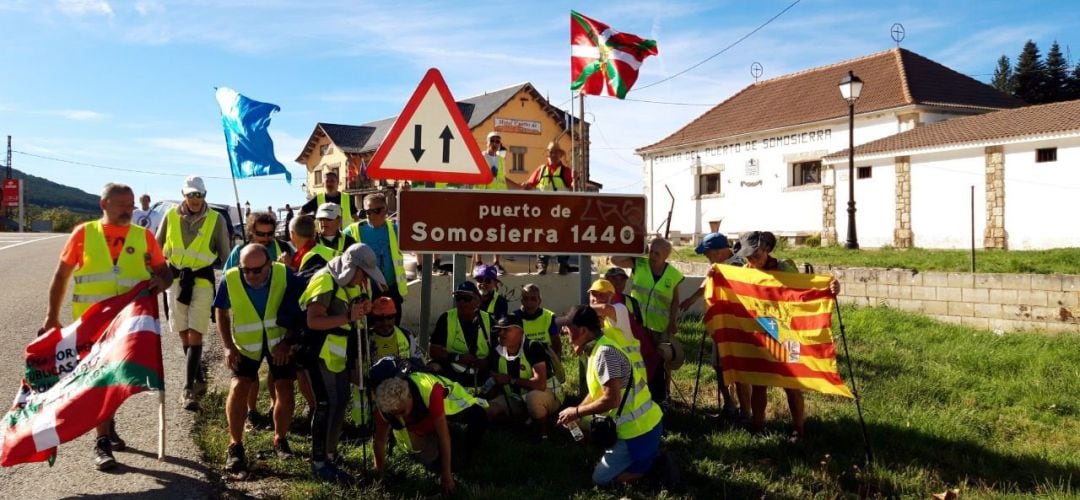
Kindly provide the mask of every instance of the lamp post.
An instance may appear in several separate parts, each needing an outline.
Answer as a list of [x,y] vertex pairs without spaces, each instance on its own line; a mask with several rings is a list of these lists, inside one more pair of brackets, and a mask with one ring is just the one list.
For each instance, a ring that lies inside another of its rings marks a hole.
[[849,109],[849,196],[847,212],[848,216],[846,249],[859,249],[857,238],[855,216],[856,210],[855,206],[854,185],[855,176],[854,169],[854,115],[855,103],[860,95],[863,83],[850,69],[848,73],[840,82],[839,87],[842,96],[848,103]]

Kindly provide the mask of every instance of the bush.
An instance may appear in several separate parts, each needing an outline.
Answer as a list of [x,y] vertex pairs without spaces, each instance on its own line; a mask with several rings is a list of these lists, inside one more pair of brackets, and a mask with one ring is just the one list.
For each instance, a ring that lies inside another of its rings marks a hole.
[[52,222],[54,232],[65,233],[71,232],[76,225],[82,222],[96,218],[96,217],[73,212],[65,208],[50,208],[42,211],[34,220],[47,220]]
[[821,246],[821,233],[815,233],[805,238],[804,245],[808,247],[817,248]]

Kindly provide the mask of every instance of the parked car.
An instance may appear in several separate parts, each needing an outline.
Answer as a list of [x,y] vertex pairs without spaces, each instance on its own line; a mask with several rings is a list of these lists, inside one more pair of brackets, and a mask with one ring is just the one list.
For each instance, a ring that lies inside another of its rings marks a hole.
[[[211,209],[215,210],[218,214],[224,218],[229,235],[230,240],[234,246],[244,241],[244,226],[242,222],[233,222],[243,220],[240,216],[238,209],[235,206],[215,203],[208,203]],[[173,200],[163,200],[154,203],[149,210],[157,215],[154,219],[163,221],[166,214],[169,209],[179,205],[181,201]],[[156,233],[157,227],[149,228]]]

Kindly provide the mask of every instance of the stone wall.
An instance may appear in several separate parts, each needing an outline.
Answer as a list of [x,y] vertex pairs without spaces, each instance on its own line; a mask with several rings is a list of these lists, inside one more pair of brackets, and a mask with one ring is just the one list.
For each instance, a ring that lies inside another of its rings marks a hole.
[[[840,303],[852,303],[862,306],[885,306],[926,315],[941,321],[987,330],[1016,331],[1027,330],[1080,333],[1080,275],[1064,275],[916,272],[908,270],[865,268],[817,268],[817,273],[834,275],[842,282]],[[677,263],[684,274],[702,276],[709,266],[702,263]],[[691,312],[702,312],[699,303]]]

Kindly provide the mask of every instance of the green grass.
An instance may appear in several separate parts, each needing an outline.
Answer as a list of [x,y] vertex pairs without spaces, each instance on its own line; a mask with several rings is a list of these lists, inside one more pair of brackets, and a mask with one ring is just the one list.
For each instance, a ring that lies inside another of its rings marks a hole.
[[[825,247],[817,248],[801,247],[797,248],[779,248],[773,253],[777,258],[794,260],[797,264],[808,262],[819,268],[826,266],[896,268],[913,269],[921,272],[932,271],[970,272],[970,250],[906,249],[884,248],[853,251],[838,247]],[[976,250],[976,272],[988,273],[1080,274],[1080,248],[1023,251]],[[676,247],[671,260],[698,262],[706,262],[705,256],[695,255],[693,247]]]
[[[991,498],[1031,496],[1072,497],[1080,490],[1080,397],[1072,385],[1080,378],[1080,338],[1029,333],[996,335],[945,324],[886,308],[861,309],[847,308],[843,311],[875,463],[867,469],[863,462],[863,445],[854,404],[844,399],[807,393],[807,438],[794,446],[785,440],[789,425],[781,390],[770,391],[768,433],[755,437],[740,429],[720,427],[700,415],[691,418],[687,407],[693,388],[697,350],[703,329],[699,322],[684,321],[679,332],[688,352],[686,365],[676,372],[675,409],[667,415],[664,445],[679,456],[687,489],[679,494],[637,489],[600,490],[587,484],[597,453],[562,436],[545,445],[532,444],[525,435],[506,428],[490,432],[472,468],[458,472],[459,496],[470,498],[666,498],[751,498],[921,497],[950,488],[960,488],[962,497]],[[438,493],[437,478],[400,454],[393,456],[390,479],[381,485],[369,481],[349,492],[310,481],[306,461],[255,460],[257,477],[279,476],[285,479],[261,495],[289,498],[327,498],[343,494],[379,498],[424,498]],[[221,395],[211,395],[198,422],[196,438],[214,467],[223,466],[226,438]],[[702,372],[700,403],[708,413],[716,412],[715,375],[707,366]],[[370,477],[361,463],[361,449],[355,441],[344,445],[349,470]],[[248,433],[248,457],[270,448],[270,432]],[[309,441],[298,437],[292,440],[297,452],[309,452]]]

